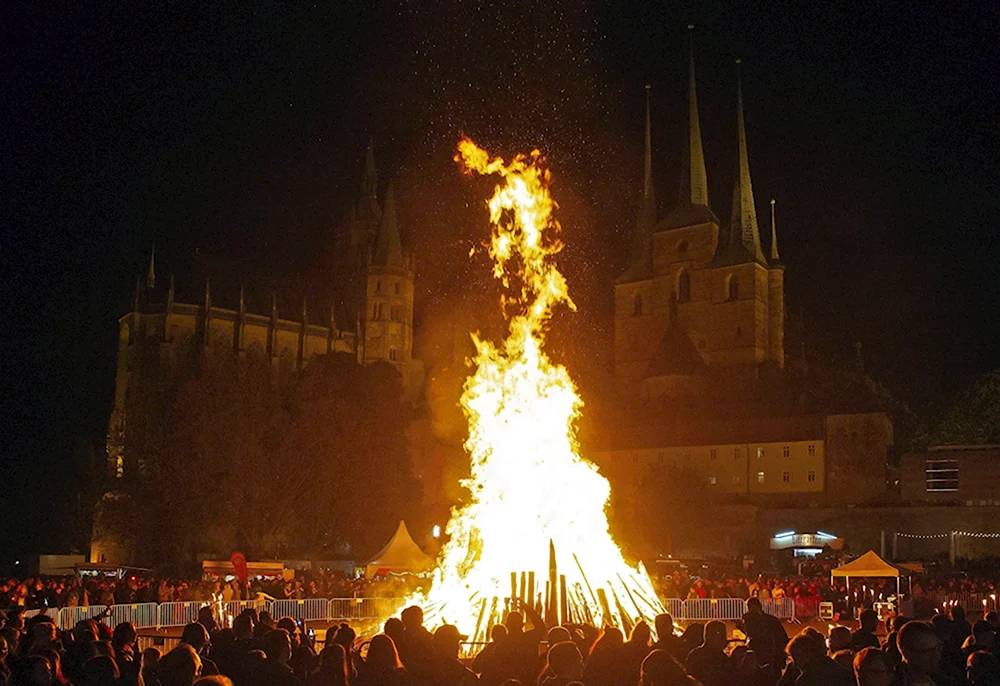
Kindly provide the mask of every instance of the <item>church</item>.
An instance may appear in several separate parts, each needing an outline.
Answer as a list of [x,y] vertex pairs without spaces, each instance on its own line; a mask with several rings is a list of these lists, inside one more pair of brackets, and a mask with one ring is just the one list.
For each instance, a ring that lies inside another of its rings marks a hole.
[[137,280],[131,310],[119,319],[114,405],[109,423],[107,443],[109,466],[114,477],[123,478],[132,463],[125,456],[126,432],[140,430],[128,421],[128,399],[144,383],[170,376],[191,361],[191,354],[210,346],[225,349],[240,357],[253,345],[265,353],[274,369],[295,373],[319,355],[346,353],[356,357],[358,364],[385,363],[395,368],[402,378],[404,392],[409,401],[418,398],[422,392],[423,366],[413,355],[414,256],[403,247],[391,181],[380,198],[372,143],[368,145],[362,186],[334,235],[336,264],[331,265],[332,283],[329,311],[319,314],[310,311],[308,299],[303,299],[300,313],[279,312],[276,296],[272,295],[270,312],[257,313],[248,311],[241,286],[238,301],[226,308],[213,301],[210,282],[206,279],[202,302],[178,302],[173,275],[165,288],[156,273],[155,256],[151,253],[145,278]]
[[614,375],[618,392],[624,397],[679,398],[703,393],[710,379],[724,379],[728,383],[752,383],[764,370],[784,368],[784,268],[779,258],[772,201],[771,233],[767,257],[762,244],[750,173],[741,88],[737,86],[737,173],[733,184],[731,220],[726,231],[709,203],[708,182],[699,120],[693,52],[689,63],[687,143],[678,201],[665,217],[658,217],[653,178],[649,105],[647,93],[644,189],[635,225],[630,264],[614,284]]

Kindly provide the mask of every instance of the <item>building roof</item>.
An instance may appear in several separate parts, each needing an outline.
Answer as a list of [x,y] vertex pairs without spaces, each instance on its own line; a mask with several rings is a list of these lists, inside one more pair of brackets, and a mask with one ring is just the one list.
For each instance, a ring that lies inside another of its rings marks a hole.
[[368,570],[374,573],[380,570],[401,571],[422,571],[433,565],[434,560],[418,547],[410,535],[404,521],[401,520],[395,532],[392,537],[382,550],[366,563]]
[[653,356],[647,369],[646,378],[682,375],[690,376],[700,374],[706,370],[707,366],[688,335],[674,320],[668,327],[659,346]]

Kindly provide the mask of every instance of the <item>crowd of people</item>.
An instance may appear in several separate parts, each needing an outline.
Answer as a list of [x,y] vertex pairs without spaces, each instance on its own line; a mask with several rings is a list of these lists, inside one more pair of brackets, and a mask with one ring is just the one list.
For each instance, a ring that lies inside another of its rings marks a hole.
[[489,643],[478,648],[474,657],[460,657],[467,637],[451,624],[425,629],[422,609],[412,605],[384,623],[379,634],[363,639],[347,623],[329,627],[320,650],[310,629],[288,617],[274,621],[266,612],[244,611],[227,628],[218,625],[210,607],[204,607],[197,621],[184,627],[177,646],[165,653],[154,647],[140,649],[136,629],[127,621],[112,628],[93,620],[80,621],[71,631],[59,631],[44,613],[26,620],[20,611],[0,618],[0,686],[474,686],[790,686],[1000,686],[1000,614],[993,612],[971,625],[960,606],[925,623],[895,616],[881,638],[878,616],[870,609],[862,613],[857,628],[831,626],[827,636],[810,626],[790,639],[783,622],[764,612],[759,598],[750,598],[747,613],[731,628],[719,621],[690,624],[679,634],[670,615],[658,615],[652,625],[640,621],[626,637],[618,628],[570,624],[549,627],[532,607],[513,601],[503,623],[491,627]]

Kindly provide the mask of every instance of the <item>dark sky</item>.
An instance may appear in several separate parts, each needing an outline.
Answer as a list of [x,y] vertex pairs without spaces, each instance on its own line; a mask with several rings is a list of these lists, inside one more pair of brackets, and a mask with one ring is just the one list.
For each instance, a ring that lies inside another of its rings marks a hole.
[[3,219],[2,265],[7,284],[2,331],[4,468],[9,486],[56,487],[79,441],[101,441],[111,404],[116,325],[155,241],[160,278],[174,271],[184,297],[197,298],[207,275],[222,306],[246,282],[252,306],[262,311],[275,288],[288,316],[305,293],[326,299],[333,230],[358,186],[365,145],[373,136],[382,180],[395,179],[404,236],[418,257],[418,318],[429,328],[466,293],[485,288],[484,263],[467,260],[468,248],[486,237],[480,202],[487,189],[458,174],[451,157],[460,132],[503,154],[541,147],[553,167],[567,246],[563,259],[580,312],[559,324],[567,362],[586,380],[610,366],[610,282],[623,266],[641,180],[643,85],[652,83],[655,173],[662,214],[677,195],[682,130],[685,125],[686,23],[695,23],[699,95],[713,209],[727,219],[735,159],[735,57],[742,57],[750,158],[758,210],[765,231],[768,199],[775,198],[790,315],[804,317],[810,357],[823,363],[844,360],[861,341],[867,369],[915,406],[948,393],[998,364],[1000,167],[1000,11],[994,3],[671,3],[511,0],[499,3],[453,1],[277,3],[251,1],[202,3],[12,3],[2,18]]

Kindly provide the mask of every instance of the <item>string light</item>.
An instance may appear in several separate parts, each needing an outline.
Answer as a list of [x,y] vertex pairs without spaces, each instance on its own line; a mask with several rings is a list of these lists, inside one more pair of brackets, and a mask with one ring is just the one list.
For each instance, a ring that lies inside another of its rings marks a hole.
[[921,539],[938,539],[947,538],[952,535],[972,538],[991,539],[1000,538],[1000,532],[972,532],[955,530],[948,533],[934,534],[915,534],[911,533],[895,532],[894,535],[900,538]]

